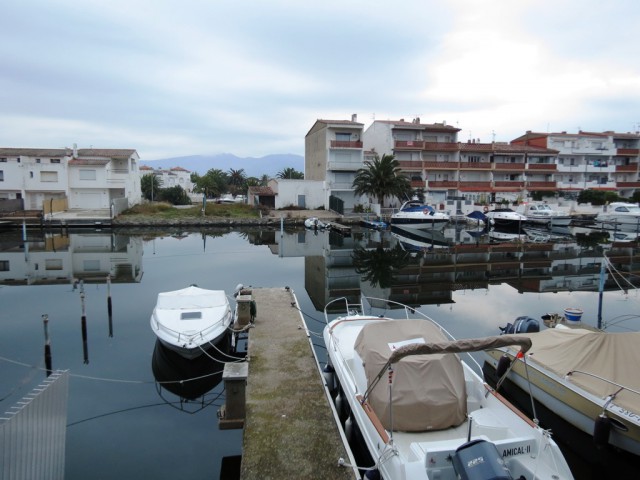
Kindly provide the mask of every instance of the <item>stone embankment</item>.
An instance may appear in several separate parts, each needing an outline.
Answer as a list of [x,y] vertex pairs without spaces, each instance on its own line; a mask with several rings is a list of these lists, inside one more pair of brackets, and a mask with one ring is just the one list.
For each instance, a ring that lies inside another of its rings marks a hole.
[[316,217],[324,221],[350,225],[359,223],[361,219],[359,216],[353,216],[345,217],[330,211],[318,210],[288,210],[284,211],[272,211],[269,215],[257,218],[217,217],[204,216],[167,219],[151,215],[125,215],[114,218],[111,223],[114,228],[125,227],[137,227],[142,226],[149,227],[160,226],[201,227],[205,226],[218,227],[252,226],[279,227],[282,223],[286,226],[303,226],[305,218]]

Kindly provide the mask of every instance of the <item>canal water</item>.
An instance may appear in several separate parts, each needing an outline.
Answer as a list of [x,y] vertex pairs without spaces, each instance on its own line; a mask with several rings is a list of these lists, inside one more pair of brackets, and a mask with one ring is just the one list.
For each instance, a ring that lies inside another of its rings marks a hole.
[[[535,318],[573,306],[585,310],[583,322],[614,332],[640,331],[638,292],[610,273],[619,269],[633,282],[640,269],[637,243],[613,243],[604,236],[576,230],[550,241],[500,244],[483,233],[459,228],[443,231],[444,241],[419,242],[388,232],[355,229],[347,238],[331,232],[255,229],[214,229],[195,232],[156,230],[124,232],[29,232],[25,242],[20,232],[0,233],[0,410],[6,411],[46,377],[43,315],[47,316],[53,368],[70,371],[67,420],[65,478],[70,480],[143,478],[166,479],[232,478],[241,451],[242,431],[218,429],[218,411],[224,400],[220,363],[242,354],[216,355],[218,362],[188,365],[159,348],[148,321],[159,292],[180,289],[192,284],[209,289],[224,289],[231,297],[238,284],[256,287],[292,287],[310,331],[319,333],[323,326],[322,306],[336,297],[365,295],[396,300],[419,308],[459,338],[499,334],[499,327],[524,314]],[[596,478],[590,459],[570,458],[577,478]],[[160,383],[203,372],[214,373],[191,390],[178,383]],[[611,263],[601,301],[598,292],[600,266],[605,255]],[[313,336],[320,358],[325,358],[321,339]],[[110,319],[107,306],[109,294],[113,305]]]

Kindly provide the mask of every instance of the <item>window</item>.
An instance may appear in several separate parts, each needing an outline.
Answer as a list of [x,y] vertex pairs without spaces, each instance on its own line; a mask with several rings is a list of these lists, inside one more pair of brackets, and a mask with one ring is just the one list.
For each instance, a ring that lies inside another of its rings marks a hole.
[[100,261],[98,260],[84,260],[83,263],[83,267],[85,272],[95,271],[99,271],[100,269]]
[[29,174],[30,174],[30,178],[34,178],[34,174],[33,171],[30,171]]
[[349,133],[342,133],[336,132],[336,141],[343,142],[349,142],[351,139],[351,134]]
[[8,260],[0,260],[0,271],[10,271],[10,267],[9,262]]
[[36,162],[37,164],[41,163],[41,159],[40,158],[36,158]]
[[7,158],[0,158],[0,163],[7,163]]
[[63,264],[62,259],[45,259],[45,270],[49,271],[50,270],[62,270],[63,268]]
[[0,181],[4,181],[4,174],[3,170],[0,170]]
[[82,180],[96,180],[96,170],[81,169],[79,172],[79,179]]
[[43,182],[58,182],[58,172],[54,171],[43,171],[41,172],[40,173],[40,181]]
[[480,163],[480,156],[475,156],[471,155],[469,156],[468,157],[468,162],[471,163]]
[[52,158],[51,160],[50,158],[50,163],[55,164],[60,164],[60,159],[56,158]]

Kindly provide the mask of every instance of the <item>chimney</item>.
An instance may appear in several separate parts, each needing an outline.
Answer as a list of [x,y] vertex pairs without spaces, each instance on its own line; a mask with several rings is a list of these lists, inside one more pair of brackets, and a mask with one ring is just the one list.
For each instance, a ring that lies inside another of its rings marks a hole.
[[77,145],[75,142],[73,145],[73,158],[77,158],[78,156],[77,149]]
[[420,119],[421,118],[417,117],[414,119],[414,123],[416,124],[420,124]]
[[351,121],[355,123],[356,121],[357,123],[357,114],[353,113],[355,114],[352,114],[351,119]]

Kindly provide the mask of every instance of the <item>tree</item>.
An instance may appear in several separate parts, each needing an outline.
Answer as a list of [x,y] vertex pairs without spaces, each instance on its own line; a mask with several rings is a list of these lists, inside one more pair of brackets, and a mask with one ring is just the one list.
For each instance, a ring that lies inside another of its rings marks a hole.
[[277,178],[284,179],[304,179],[304,173],[298,171],[291,167],[286,167],[281,171],[276,174]]
[[268,181],[269,183],[270,178],[267,174],[263,174],[260,178],[260,181],[259,185],[264,187],[268,186]]
[[230,191],[235,195],[242,193],[246,190],[246,181],[247,177],[243,169],[236,170],[234,169],[230,169],[227,173],[228,183],[230,187]]
[[210,169],[205,175],[201,176],[196,173],[192,173],[191,179],[194,184],[194,192],[199,193],[203,193],[208,198],[219,196],[227,191],[227,185],[228,183],[227,174],[221,170],[217,169]]
[[142,176],[141,181],[141,189],[143,198],[152,201],[158,199],[158,194],[161,188],[159,179],[154,173],[150,173]]
[[590,203],[595,206],[599,206],[604,205],[611,202],[619,200],[620,198],[616,192],[605,191],[589,189],[587,189],[580,192],[577,199],[578,203]]
[[403,176],[398,174],[400,167],[399,163],[393,155],[383,155],[381,159],[377,154],[372,162],[370,161],[365,162],[365,167],[358,170],[353,183],[353,187],[356,195],[369,195],[377,198],[379,204],[382,205],[385,196],[392,196],[400,198],[408,197],[411,192],[411,187],[409,179]]
[[172,187],[162,189],[158,192],[157,199],[163,201],[170,203],[173,205],[189,205],[192,203],[190,198],[184,189],[181,186],[177,185]]

